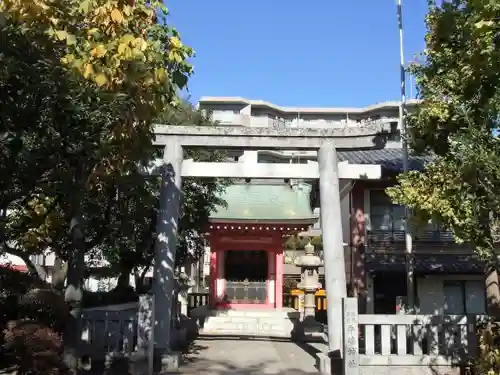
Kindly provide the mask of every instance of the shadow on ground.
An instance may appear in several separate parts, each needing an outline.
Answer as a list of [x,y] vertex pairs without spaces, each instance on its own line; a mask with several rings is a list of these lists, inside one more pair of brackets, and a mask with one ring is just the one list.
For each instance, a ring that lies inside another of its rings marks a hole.
[[[319,373],[315,367],[315,355],[321,349],[309,344],[297,344],[287,340],[279,340],[243,337],[214,337],[206,338],[206,337],[195,341],[185,348],[182,354],[180,367],[177,373],[188,375],[193,375],[202,373],[208,375],[254,375],[265,374],[302,375]],[[147,366],[136,364],[125,359],[114,360],[106,366],[101,362],[94,362],[90,368],[79,371],[79,375],[140,375],[147,374]]]
[[180,369],[180,373],[187,375],[202,373],[210,375],[242,374],[246,375],[269,374],[284,374],[297,375],[318,373],[315,367],[315,353],[320,350],[306,344],[296,344],[287,340],[268,340],[264,339],[211,337],[197,340],[185,355],[185,360]]
[[206,360],[201,362],[195,367],[181,367],[180,372],[182,374],[189,375],[193,375],[201,373],[209,375],[255,375],[268,374],[291,375],[301,375],[319,373],[315,370],[308,371],[298,368],[294,368],[286,365],[286,368],[282,368],[282,364],[278,362],[271,362],[267,361],[262,363],[258,363],[245,365],[237,365],[223,361]]

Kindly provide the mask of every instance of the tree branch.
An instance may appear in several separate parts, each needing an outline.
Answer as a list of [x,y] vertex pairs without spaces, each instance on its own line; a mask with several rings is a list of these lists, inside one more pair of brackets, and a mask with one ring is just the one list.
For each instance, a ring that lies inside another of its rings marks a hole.
[[46,277],[46,273],[42,266],[35,264],[30,258],[30,256],[21,250],[14,247],[9,247],[4,241],[3,246],[4,252],[14,256],[16,256],[23,260],[27,268],[29,274],[37,277],[42,281],[44,281]]

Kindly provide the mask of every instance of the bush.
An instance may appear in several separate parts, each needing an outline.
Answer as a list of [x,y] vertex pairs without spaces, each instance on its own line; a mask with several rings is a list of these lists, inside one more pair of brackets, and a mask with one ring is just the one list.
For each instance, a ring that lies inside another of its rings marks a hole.
[[66,372],[63,359],[63,344],[60,335],[50,328],[40,323],[27,320],[10,321],[3,333],[4,344],[3,346],[7,356],[11,356],[15,364],[20,375],[29,374],[37,375],[62,374]]
[[32,289],[19,299],[19,318],[34,320],[51,328],[60,333],[64,332],[65,325],[70,317],[70,312],[69,307],[64,300],[64,297],[52,289]]
[[62,341],[58,333],[62,333],[69,316],[69,309],[62,296],[51,288],[50,285],[35,277],[10,269],[0,269],[0,350],[2,354],[2,365],[15,366],[21,374],[53,374],[62,372]]
[[96,292],[84,291],[83,295],[82,304],[83,308],[97,307],[102,306],[127,303],[134,302],[138,302],[139,296],[135,291],[133,287],[129,286],[129,287],[121,289],[116,289],[106,292]]
[[474,364],[473,369],[475,374],[480,375],[495,375],[500,374],[500,323],[491,319],[481,323],[478,327],[478,344],[479,344],[477,356],[474,360]]
[[0,267],[0,331],[2,331],[8,321],[18,319],[19,307],[18,303],[19,297],[27,294],[30,289],[37,288],[49,286],[42,281],[28,274],[24,273],[8,268],[4,268]]

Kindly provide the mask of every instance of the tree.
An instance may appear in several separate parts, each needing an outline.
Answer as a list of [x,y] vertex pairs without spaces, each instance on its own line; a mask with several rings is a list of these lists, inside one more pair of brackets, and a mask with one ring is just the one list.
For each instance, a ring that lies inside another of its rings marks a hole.
[[436,157],[428,164],[423,172],[414,171],[400,176],[398,186],[388,189],[388,193],[396,203],[409,206],[414,213],[417,222],[431,218],[452,231],[457,242],[470,242],[479,256],[486,262],[486,286],[490,312],[496,316],[500,316],[500,298],[494,240],[497,224],[500,218],[500,142],[496,135],[499,124],[500,94],[500,1],[445,0],[438,6],[432,0],[426,18],[427,30],[425,51],[421,62],[412,66],[410,70],[416,77],[421,102],[417,111],[408,117],[410,147],[417,153],[431,153]]
[[[146,272],[150,267],[154,258],[154,251],[156,220],[158,216],[160,177],[147,178],[135,170],[128,175],[108,186],[109,192],[100,195],[103,200],[99,201],[97,196],[88,200],[92,211],[99,211],[101,207],[108,207],[106,219],[99,215],[91,215],[97,222],[90,222],[89,226],[96,228],[96,232],[103,229],[107,234],[106,239],[94,249],[101,253],[108,262],[112,271],[119,276],[117,288],[123,288],[129,285],[129,277],[133,272],[136,277],[136,287],[140,289]],[[178,248],[176,258],[177,265],[182,265],[187,261],[196,261],[205,251],[206,240],[204,231],[208,225],[210,213],[219,205],[226,204],[220,197],[228,181],[214,179],[201,180],[187,179],[183,180],[183,191],[184,195],[179,226]],[[166,109],[157,119],[157,123],[180,125],[212,126],[213,122],[186,102]],[[202,161],[221,161],[226,157],[224,152],[186,150],[186,157]],[[160,157],[163,150],[159,150],[153,157]]]
[[[187,59],[192,56],[192,50],[181,43],[178,33],[165,22],[167,11],[161,1],[71,0],[5,0],[0,5],[0,24],[3,43],[0,51],[2,92],[2,141],[8,148],[1,156],[7,163],[5,186],[10,190],[2,194],[3,244],[8,246],[13,240],[16,246],[41,252],[48,245],[67,261],[67,283],[65,297],[74,318],[72,325],[68,325],[65,340],[68,361],[73,371],[76,365],[75,348],[77,337],[85,254],[102,234],[89,231],[86,225],[89,219],[84,210],[86,195],[99,195],[115,180],[135,171],[138,162],[145,162],[150,156],[153,120],[167,107],[178,101],[177,93],[185,86],[192,69]],[[28,176],[21,175],[17,168],[19,164]]]

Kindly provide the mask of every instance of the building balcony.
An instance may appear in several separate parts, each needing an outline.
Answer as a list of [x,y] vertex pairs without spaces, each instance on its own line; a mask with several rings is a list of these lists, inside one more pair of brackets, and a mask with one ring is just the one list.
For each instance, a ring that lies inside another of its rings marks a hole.
[[[469,254],[473,251],[469,244],[458,244],[455,242],[451,232],[445,231],[439,231],[422,231],[413,235],[412,250],[415,253],[443,254],[450,253],[456,253]],[[404,253],[406,248],[405,241],[405,231],[373,231],[367,231],[367,240],[366,251],[376,253]]]
[[212,115],[212,120],[217,122],[221,125],[226,126],[251,126],[251,116],[239,113],[214,112]]

